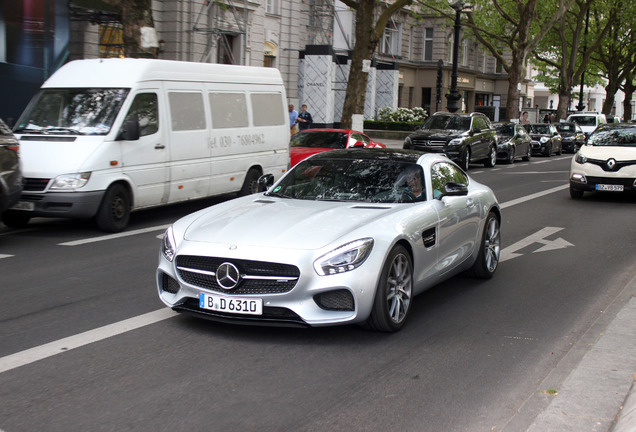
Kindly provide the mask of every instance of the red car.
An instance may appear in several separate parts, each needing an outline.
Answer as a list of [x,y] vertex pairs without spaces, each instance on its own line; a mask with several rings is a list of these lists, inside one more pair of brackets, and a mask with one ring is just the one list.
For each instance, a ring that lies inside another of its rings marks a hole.
[[366,135],[358,131],[341,129],[307,129],[296,134],[291,137],[290,146],[290,158],[292,167],[306,158],[314,154],[326,151],[356,147],[363,148],[386,148],[384,144],[374,141]]

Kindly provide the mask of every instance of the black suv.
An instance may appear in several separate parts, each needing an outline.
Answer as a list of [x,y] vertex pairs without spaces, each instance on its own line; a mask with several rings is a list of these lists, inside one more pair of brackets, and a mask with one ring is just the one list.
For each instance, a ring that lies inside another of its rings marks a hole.
[[497,138],[496,133],[489,120],[485,115],[480,113],[462,114],[457,114],[442,112],[438,112],[427,118],[422,127],[405,139],[403,148],[416,150],[429,153],[443,153],[460,165],[464,170],[468,170],[469,163],[476,162],[483,162],[485,167],[492,167],[496,164],[497,148]]
[[22,183],[23,179],[20,167],[19,154],[19,141],[16,139],[11,130],[1,119],[0,122],[0,213],[5,211],[15,204],[16,204],[20,197],[22,189]]

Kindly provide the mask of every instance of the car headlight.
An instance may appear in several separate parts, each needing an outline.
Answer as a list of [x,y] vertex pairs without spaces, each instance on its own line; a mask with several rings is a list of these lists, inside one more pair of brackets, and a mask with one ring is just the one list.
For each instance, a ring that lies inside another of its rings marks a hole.
[[583,156],[580,152],[575,155],[575,162],[580,164],[584,164],[587,163],[587,158],[584,156]]
[[91,175],[91,172],[85,172],[83,173],[79,173],[59,175],[54,179],[52,184],[50,188],[52,190],[72,190],[80,188],[84,186],[88,181]]
[[164,234],[161,246],[161,253],[168,261],[172,262],[174,259],[176,253],[176,249],[172,227],[169,227]]
[[452,140],[448,142],[448,146],[451,147],[456,147],[461,146],[462,142],[462,140],[460,139],[452,139]]
[[372,238],[363,238],[343,245],[317,259],[314,263],[314,268],[317,273],[322,276],[342,273],[353,270],[361,265],[369,255],[372,249],[374,242]]
[[497,147],[501,149],[503,149],[507,147],[512,147],[513,145],[512,141],[508,140],[501,143],[498,143]]
[[549,138],[547,137],[541,137],[540,139],[540,143],[544,144],[549,141]]

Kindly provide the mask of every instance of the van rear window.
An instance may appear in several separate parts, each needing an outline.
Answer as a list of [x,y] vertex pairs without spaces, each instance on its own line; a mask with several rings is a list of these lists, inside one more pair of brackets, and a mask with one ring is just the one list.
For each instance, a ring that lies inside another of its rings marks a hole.
[[203,102],[203,95],[199,92],[169,92],[169,100],[171,119],[171,126],[173,131],[200,130],[206,129],[205,112]]
[[[281,93],[251,93],[251,100],[253,112],[254,126],[276,126],[285,124],[285,113],[284,104]],[[283,106],[283,110],[279,108]]]

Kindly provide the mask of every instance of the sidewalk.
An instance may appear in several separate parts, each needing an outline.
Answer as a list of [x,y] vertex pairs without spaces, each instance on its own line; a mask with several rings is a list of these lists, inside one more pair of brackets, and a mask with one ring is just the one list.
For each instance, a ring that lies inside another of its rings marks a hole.
[[629,296],[629,301],[619,311],[609,325],[558,389],[558,393],[547,407],[534,421],[526,432],[589,432],[593,431],[630,432],[636,431],[636,276],[627,285],[624,292]]

